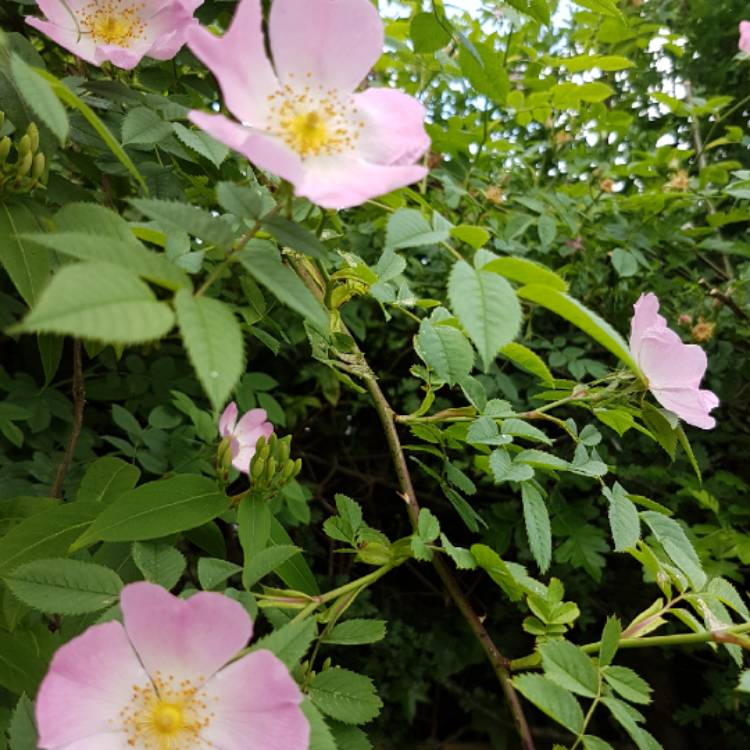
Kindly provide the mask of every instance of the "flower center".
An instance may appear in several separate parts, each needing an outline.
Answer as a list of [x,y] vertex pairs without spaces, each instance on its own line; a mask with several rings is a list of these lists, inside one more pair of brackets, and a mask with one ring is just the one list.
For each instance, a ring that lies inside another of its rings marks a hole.
[[172,676],[164,677],[158,674],[146,686],[133,685],[130,702],[120,712],[120,726],[126,735],[128,746],[136,750],[197,750],[210,744],[199,735],[210,724],[213,714],[209,709],[205,695],[189,680],[176,683]]
[[364,123],[357,120],[357,112],[350,100],[335,90],[326,90],[321,86],[314,88],[308,83],[301,87],[292,81],[268,97],[270,109],[268,120],[268,130],[281,139],[303,159],[310,157],[332,155],[352,150],[359,136],[360,129],[364,127]]
[[131,3],[126,0],[92,0],[79,11],[78,18],[83,36],[88,34],[95,43],[111,45],[121,47],[129,47],[136,41],[143,37],[146,27],[140,13],[144,7],[144,3]]

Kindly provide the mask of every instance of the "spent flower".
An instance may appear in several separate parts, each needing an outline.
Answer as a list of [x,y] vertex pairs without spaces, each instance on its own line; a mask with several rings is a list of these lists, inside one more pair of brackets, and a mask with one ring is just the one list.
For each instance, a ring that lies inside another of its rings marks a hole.
[[269,651],[257,650],[233,661],[252,636],[252,621],[240,604],[218,593],[202,592],[184,600],[151,583],[139,582],[124,587],[120,600],[124,623],[113,621],[93,626],[57,650],[40,687],[35,708],[41,750],[184,750],[308,750],[310,727],[301,709],[302,694],[283,663]]
[[696,345],[683,343],[679,335],[667,327],[666,320],[658,314],[659,301],[655,294],[649,293],[641,296],[634,306],[634,315],[631,322],[630,349],[633,356],[647,380],[649,389],[658,402],[687,423],[703,429],[712,429],[716,423],[710,412],[719,405],[719,399],[712,391],[699,388],[707,367],[707,357],[702,348]]
[[198,21],[192,16],[204,0],[35,0],[46,18],[27,17],[26,22],[80,58],[98,66],[107,61],[122,69],[132,69],[146,56],[159,60],[172,59],[184,44],[187,30]]
[[221,416],[219,423],[219,431],[222,438],[228,439],[232,460],[232,465],[239,471],[245,474],[249,474],[250,464],[255,454],[258,441],[262,438],[269,438],[274,430],[273,426],[267,419],[267,412],[262,409],[252,409],[238,419],[238,408],[236,402],[231,402],[226,408]]
[[273,0],[267,29],[273,65],[266,54],[260,0],[240,0],[229,30],[220,38],[199,25],[188,32],[188,46],[218,79],[226,106],[236,120],[220,115],[194,111],[189,117],[195,124],[260,167],[292,183],[297,194],[327,208],[345,209],[424,178],[427,169],[414,163],[428,150],[430,142],[424,128],[425,110],[417,100],[401,91],[383,88],[354,92],[381,55],[384,37],[382,22],[371,0]]

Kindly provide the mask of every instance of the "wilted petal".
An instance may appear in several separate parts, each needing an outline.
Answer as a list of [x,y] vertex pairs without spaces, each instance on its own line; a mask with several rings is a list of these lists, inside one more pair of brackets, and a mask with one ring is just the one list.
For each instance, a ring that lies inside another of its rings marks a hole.
[[219,672],[205,685],[204,690],[212,706],[214,715],[210,724],[203,734],[208,743],[223,750],[307,750],[309,741],[309,725],[299,706],[302,699],[301,692],[282,662],[269,651],[259,651],[249,654]]
[[208,678],[224,665],[246,645],[252,633],[252,623],[246,611],[239,603],[217,593],[201,592],[185,600],[177,598],[161,587],[148,583],[140,582],[126,586],[121,593],[121,604],[125,629],[142,663],[151,676],[158,672],[177,681],[189,680],[195,683]]
[[[60,648],[54,655],[48,672],[41,685],[36,701],[36,716],[40,748],[61,748],[94,735],[105,734],[112,744],[98,746],[104,750],[114,750],[124,746],[108,734],[116,728],[114,723],[123,707],[129,701],[133,685],[141,685],[148,681],[148,676],[139,662],[122,625],[115,621],[92,627]],[[85,743],[73,745],[78,750],[93,750],[95,745]]]
[[358,86],[381,55],[384,38],[383,26],[377,10],[369,0],[274,0],[270,11],[269,30],[270,43],[276,69],[280,79],[286,84],[290,79],[304,82],[309,73],[315,84],[351,93]]

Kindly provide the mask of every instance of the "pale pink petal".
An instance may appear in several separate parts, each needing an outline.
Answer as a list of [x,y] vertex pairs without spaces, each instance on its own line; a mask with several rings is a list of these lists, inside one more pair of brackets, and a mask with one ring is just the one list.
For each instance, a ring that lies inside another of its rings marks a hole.
[[192,122],[221,142],[243,155],[256,166],[296,184],[302,179],[303,173],[302,163],[298,155],[281,141],[236,123],[221,115],[213,115],[193,110],[188,117]]
[[652,293],[643,294],[634,305],[634,315],[631,321],[630,350],[633,355],[637,360],[639,351],[641,339],[648,329],[653,327],[666,328],[666,321],[662,316],[658,314],[659,306],[659,301],[656,295]]
[[306,171],[303,182],[295,183],[296,193],[325,208],[342,209],[353,207],[394,190],[414,183],[424,178],[427,173],[426,168],[417,165],[407,166],[384,166],[367,163],[351,157],[320,157],[312,159],[306,163]]
[[123,732],[114,732],[97,734],[68,744],[58,750],[133,750],[133,746],[128,741],[128,736]]
[[240,419],[236,426],[234,433],[241,443],[251,443],[254,445],[260,435],[258,430],[267,420],[267,412],[263,409],[252,409],[244,414]]
[[365,123],[358,144],[358,151],[365,161],[383,165],[397,165],[412,164],[421,158],[430,146],[430,140],[424,128],[425,116],[425,109],[418,100],[398,90],[381,88],[371,88],[362,93],[355,94],[353,100]]
[[94,44],[87,38],[81,38],[79,41],[77,32],[62,27],[35,17],[25,17],[26,23],[42,33],[53,41],[87,62],[97,65]]
[[232,466],[243,474],[249,475],[250,464],[255,453],[255,446],[238,446],[236,453],[233,450]]
[[148,48],[144,43],[133,48],[129,49],[112,45],[97,45],[95,52],[95,61],[98,66],[107,61],[112,62],[115,66],[126,70],[130,70],[136,67],[141,61],[146,54]]
[[681,387],[698,388],[707,368],[707,357],[701,346],[684,344],[677,333],[667,328],[661,329],[652,328],[648,330],[642,338],[638,358],[638,363],[649,382],[650,388],[667,387]]
[[171,676],[177,681],[186,680],[198,683],[214,674],[246,645],[252,633],[252,623],[245,609],[237,602],[217,593],[201,592],[184,601],[158,586],[143,581],[124,587],[120,599],[126,632],[145,668],[152,675],[159,671],[164,677]]
[[269,651],[258,651],[249,654],[216,674],[203,688],[214,713],[211,723],[202,733],[206,741],[223,750],[307,750],[309,742],[309,725],[299,706],[302,700],[302,694],[283,663]]
[[226,437],[233,433],[237,421],[238,413],[238,408],[236,402],[231,402],[226,407],[220,418],[219,425],[219,432],[222,437]]
[[234,450],[234,443],[232,449],[233,459],[231,464],[242,473],[249,474],[250,464],[255,453],[258,440],[262,437],[268,438],[273,434],[274,430],[273,425],[269,422],[264,422],[263,424],[250,428],[241,435],[237,432],[238,447],[237,451]]
[[739,43],[739,49],[746,54],[750,54],[750,21],[742,20],[739,25],[740,36]]
[[713,392],[706,390],[700,390],[696,388],[672,388],[670,389],[651,389],[654,396],[663,407],[671,411],[688,424],[704,429],[711,429],[715,427],[717,421],[708,413],[719,405],[719,400]]
[[371,0],[274,0],[271,9],[269,23],[270,44],[277,73],[284,83],[296,80],[303,82],[309,73],[315,83],[347,93],[352,91],[358,86],[381,55],[384,38],[383,25],[379,15]]
[[218,37],[200,26],[192,26],[187,33],[187,41],[191,50],[215,76],[220,86],[227,108],[238,120],[254,125],[264,122],[268,106],[268,96],[278,88],[278,82],[266,54],[263,34],[260,0],[239,0],[231,26],[222,37]]
[[65,27],[72,28],[76,27],[76,21],[71,11],[77,8],[83,0],[78,0],[78,3],[74,2],[68,2],[69,11],[61,0],[36,0],[38,6],[48,21]]
[[[139,662],[122,625],[118,622],[110,622],[92,627],[60,648],[53,657],[48,672],[41,685],[36,700],[36,715],[40,748],[58,748],[100,733],[110,733],[113,728],[112,722],[130,699],[133,686],[147,684],[148,676]],[[122,746],[112,745],[112,750]]]
[[168,60],[173,58],[179,51],[186,41],[188,29],[198,24],[198,20],[192,17],[192,10],[187,10],[181,0],[170,2],[158,13],[149,20],[149,35],[151,42],[147,53],[149,57],[159,60]]

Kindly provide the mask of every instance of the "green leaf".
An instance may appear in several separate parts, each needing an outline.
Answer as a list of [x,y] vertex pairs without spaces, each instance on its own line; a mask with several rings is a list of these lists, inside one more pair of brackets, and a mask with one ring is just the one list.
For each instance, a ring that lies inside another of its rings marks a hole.
[[373,643],[383,640],[386,635],[386,621],[382,620],[352,619],[337,624],[321,641],[328,644],[353,646]]
[[250,497],[240,503],[237,516],[239,542],[243,550],[246,563],[267,547],[271,532],[272,516],[268,504],[264,499]]
[[229,155],[230,149],[226,146],[213,138],[207,133],[199,129],[195,130],[186,127],[180,123],[172,123],[172,129],[179,140],[190,149],[209,160],[218,169]]
[[441,379],[452,385],[462,381],[470,373],[474,363],[474,352],[469,342],[461,331],[449,325],[436,324],[426,319],[421,322],[419,332],[415,339],[415,347],[419,355],[423,360],[437,375]]
[[296,250],[319,260],[325,260],[329,257],[328,249],[312,232],[295,222],[277,215],[273,215],[262,220],[262,226],[267,231],[282,245]]
[[[297,553],[276,569],[276,573],[288,587],[313,596],[320,594],[316,579],[302,553]],[[276,545],[293,545],[291,538],[279,521],[272,516],[270,538],[271,542]]]
[[609,617],[602,632],[601,644],[599,651],[599,664],[603,667],[609,665],[612,661],[618,649],[622,630],[620,620],[616,617]]
[[237,259],[251,275],[277,297],[280,301],[293,309],[322,333],[327,333],[329,326],[327,313],[321,304],[298,276],[283,263],[277,249],[269,243],[261,241],[251,241],[245,249],[237,254]]
[[512,601],[517,601],[521,599],[523,591],[513,575],[509,567],[496,552],[486,545],[482,544],[474,544],[471,548],[471,552],[476,561],[478,566],[487,572],[494,582],[499,585]]
[[91,523],[101,509],[101,505],[97,503],[72,502],[39,513],[24,520],[13,527],[0,541],[0,575],[13,570],[20,565],[34,560],[65,555],[69,547]]
[[489,461],[489,467],[495,482],[499,483],[507,481],[522,482],[533,479],[534,471],[532,467],[526,464],[511,459],[506,450],[496,449],[490,454]]
[[651,701],[651,696],[652,688],[636,672],[629,668],[621,666],[606,666],[602,671],[605,681],[618,693],[625,699],[632,702],[640,704],[649,704]]
[[52,132],[63,146],[67,138],[70,127],[66,111],[47,80],[36,73],[18,54],[14,53],[11,57],[10,68],[18,90],[34,112]]
[[265,548],[253,555],[250,559],[246,559],[242,578],[244,587],[248,590],[264,577],[275,571],[290,559],[301,551],[299,547],[291,545],[276,545]]
[[20,698],[13,713],[8,731],[8,737],[9,741],[8,750],[37,750],[38,744],[38,737],[35,722],[34,704],[24,693]]
[[547,25],[550,23],[550,12],[547,0],[506,0],[508,5],[533,18],[542,24]]
[[509,93],[510,85],[508,73],[503,63],[503,59],[491,45],[482,42],[478,42],[473,45],[473,52],[465,43],[460,46],[458,58],[459,66],[474,93],[480,93],[499,105],[504,104]]
[[554,388],[555,384],[555,379],[545,363],[536,353],[519,343],[512,342],[501,348],[500,353],[519,367],[536,376],[543,384]]
[[256,642],[250,651],[267,650],[275,654],[289,669],[293,669],[304,656],[309,648],[317,633],[317,627],[314,618],[310,618],[302,620],[289,622]]
[[575,4],[599,14],[618,18],[623,16],[617,5],[615,0],[572,0]]
[[257,220],[267,212],[272,209],[274,204],[272,199],[258,187],[242,186],[229,182],[219,182],[216,188],[217,199],[222,208],[240,218],[246,219]]
[[750,693],[750,669],[746,670],[741,674],[739,683],[736,689],[741,692]]
[[595,103],[603,102],[615,94],[615,90],[610,85],[598,81],[584,83],[578,87],[578,92],[581,99],[586,102]]
[[25,604],[38,610],[50,614],[76,615],[103,610],[117,602],[123,583],[117,574],[109,568],[92,563],[58,558],[37,560],[18,567],[11,573],[4,576],[5,582],[16,597]]
[[339,746],[336,742],[327,723],[319,711],[308,698],[304,698],[300,707],[310,727],[310,736],[308,746],[306,750],[340,750]]
[[72,264],[61,269],[44,290],[38,302],[22,322],[13,327],[13,332],[28,333],[33,332],[64,334],[111,343],[132,344],[158,339],[165,335],[174,325],[174,314],[166,303],[158,301],[151,290],[137,277],[110,263],[91,262]]
[[450,235],[455,238],[470,245],[475,249],[478,249],[485,245],[490,239],[490,233],[482,227],[473,225],[463,224],[450,229]]
[[584,735],[582,738],[584,750],[614,750],[614,748],[607,742],[595,736],[589,735]]
[[[180,551],[170,544],[159,542],[134,542],[132,549],[133,560],[146,580],[159,585],[169,590],[177,584],[185,571],[187,565],[185,557]],[[199,562],[199,578],[200,576],[200,560]]]
[[482,266],[481,270],[492,272],[526,285],[542,285],[550,287],[564,293],[568,290],[568,283],[555,272],[543,265],[524,258],[513,256],[508,256],[495,259]]
[[523,482],[521,486],[524,520],[529,545],[533,556],[541,572],[546,572],[551,562],[552,548],[551,529],[549,516],[546,504],[538,490],[529,482]]
[[457,569],[462,570],[472,570],[477,568],[477,562],[470,550],[460,547],[455,547],[448,539],[444,532],[440,537],[442,546],[444,551],[453,561]]
[[602,491],[609,501],[609,508],[608,515],[613,539],[615,546],[615,551],[624,551],[629,548],[635,548],[641,536],[640,529],[640,520],[637,508],[627,495],[623,487],[617,481],[611,489],[604,487]]
[[623,727],[634,742],[639,750],[661,750],[661,745],[645,730],[638,726],[635,716],[641,716],[634,709],[627,704],[613,697],[604,697],[601,702],[607,706],[613,716],[619,724]]
[[198,475],[183,474],[143,485],[120,496],[104,509],[84,535],[75,543],[74,548],[79,549],[98,541],[124,542],[155,539],[197,527],[215,518],[228,508],[229,500],[217,487],[214,481]]
[[513,289],[505,279],[494,274],[474,268],[464,261],[459,261],[454,265],[449,278],[448,291],[453,311],[476,346],[483,361],[485,370],[489,368],[499,350],[514,339],[518,332],[521,321],[521,307]]
[[234,238],[234,231],[228,222],[192,205],[173,201],[150,199],[131,199],[130,203],[139,211],[158,223],[169,232],[185,232],[200,239],[209,246],[224,247],[229,246]]
[[373,750],[373,746],[368,738],[360,728],[353,726],[349,726],[338,723],[332,723],[330,727],[339,750]]
[[410,25],[410,36],[413,43],[414,51],[421,54],[428,54],[433,53],[447,46],[451,40],[451,34],[446,27],[448,24],[447,20],[439,21],[435,13],[417,13],[412,19]]
[[440,525],[438,519],[434,516],[430,510],[426,508],[422,508],[419,514],[417,531],[421,539],[426,543],[430,543],[436,540],[440,533]]
[[215,411],[220,411],[244,371],[244,351],[242,330],[232,310],[224,302],[206,297],[196,297],[190,291],[182,289],[175,296],[175,307],[179,328],[190,359]]
[[170,123],[165,121],[154,111],[145,107],[136,107],[128,112],[122,123],[122,144],[151,145],[156,144],[171,135],[172,127]]
[[0,262],[23,299],[32,308],[37,302],[50,277],[52,266],[49,252],[25,241],[23,235],[29,232],[37,232],[43,230],[42,219],[45,214],[32,204],[0,201],[0,245],[3,249],[0,253]]
[[580,705],[572,693],[543,676],[534,674],[523,674],[513,678],[513,683],[521,694],[548,716],[575,734],[579,734],[583,727],[584,717]]
[[676,566],[682,570],[695,590],[700,591],[706,583],[707,578],[697,554],[692,544],[679,524],[673,519],[653,511],[642,511],[640,515]]
[[197,569],[199,583],[204,590],[214,590],[224,585],[229,578],[242,571],[242,567],[226,560],[213,558],[200,558],[198,562]]
[[573,644],[562,640],[543,642],[539,647],[545,675],[563,688],[584,697],[595,698],[599,691],[599,679],[597,671],[591,658]]
[[518,296],[540,305],[562,317],[586,333],[616,356],[633,370],[636,374],[640,375],[640,370],[631,355],[627,344],[617,331],[610,326],[607,322],[573,298],[562,292],[540,284],[531,284],[518,289]]
[[513,418],[506,418],[502,424],[502,434],[523,438],[536,442],[540,442],[546,445],[552,445],[553,441],[542,431],[538,428],[521,419]]
[[43,658],[35,646],[38,641],[35,633],[16,630],[12,635],[0,629],[0,686],[17,695],[25,694],[36,695],[38,685],[46,671],[48,659]]
[[137,467],[118,458],[111,456],[105,456],[94,461],[88,466],[79,486],[76,499],[80,501],[103,503],[108,503],[125,492],[134,488],[137,483],[141,473]]
[[402,248],[406,248],[437,244],[450,238],[448,228],[433,229],[419,211],[412,209],[399,209],[390,216],[387,224],[386,235],[386,247],[393,250]]
[[375,718],[380,712],[382,703],[370,678],[345,669],[336,667],[316,674],[310,683],[309,690],[310,698],[319,710],[335,719],[347,724],[363,724]]
[[[25,233],[20,236],[21,240],[34,246],[52,250],[70,257],[85,261],[101,261],[118,266],[165,288],[172,290],[190,286],[190,281],[187,275],[164,256],[148,250],[131,235],[126,240],[107,236],[107,241],[103,242],[102,231],[97,234],[83,230],[47,233]],[[103,207],[96,207],[93,213],[99,221],[102,217]]]

